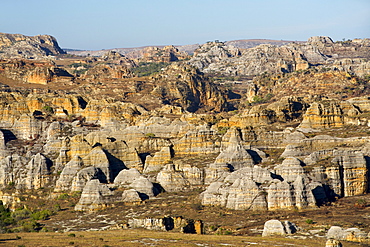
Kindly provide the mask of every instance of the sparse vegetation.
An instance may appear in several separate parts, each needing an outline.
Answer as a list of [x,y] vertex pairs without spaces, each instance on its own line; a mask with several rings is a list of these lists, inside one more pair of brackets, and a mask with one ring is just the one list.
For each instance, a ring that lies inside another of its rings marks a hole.
[[49,114],[53,114],[54,112],[53,108],[50,106],[46,105],[42,107],[42,109],[45,113]]
[[304,221],[308,224],[314,224],[314,221],[311,219],[307,219]]
[[155,134],[153,133],[148,133],[144,135],[147,137],[152,138],[156,137],[155,136]]
[[159,63],[151,63],[141,62],[138,67],[132,68],[132,72],[136,74],[138,77],[149,76],[160,71],[162,70],[160,69],[167,67],[170,63],[161,62]]

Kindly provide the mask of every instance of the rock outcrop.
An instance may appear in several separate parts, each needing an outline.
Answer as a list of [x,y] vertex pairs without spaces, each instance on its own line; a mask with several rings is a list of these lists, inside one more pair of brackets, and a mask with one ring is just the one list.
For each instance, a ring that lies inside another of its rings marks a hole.
[[74,76],[62,68],[58,68],[53,62],[49,62],[41,61],[34,62],[31,60],[6,60],[0,62],[0,74],[1,74],[8,78],[26,83],[43,84],[45,85],[54,82],[62,82],[70,84],[73,83]]
[[220,111],[226,108],[226,104],[225,99],[215,84],[207,80],[198,70],[191,66],[174,63],[164,69],[164,71],[154,77],[154,83],[156,86],[151,93],[160,97],[166,97],[171,103],[180,105],[188,111],[193,112],[197,111],[202,105],[208,108],[206,110]]
[[49,35],[26,36],[21,34],[14,34],[0,33],[0,51],[2,51],[0,54],[0,58],[38,58],[47,56],[51,55],[66,54],[59,46],[56,39]]

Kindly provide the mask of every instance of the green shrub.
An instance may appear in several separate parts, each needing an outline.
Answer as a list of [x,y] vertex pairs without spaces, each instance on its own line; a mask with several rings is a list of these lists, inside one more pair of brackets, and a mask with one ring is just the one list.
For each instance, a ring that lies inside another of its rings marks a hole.
[[60,194],[57,198],[59,200],[65,200],[69,199],[70,196],[66,193],[64,193]]
[[67,237],[75,237],[77,236],[73,233],[71,233],[67,235],[69,236]]
[[314,224],[314,221],[311,219],[306,219],[305,223],[306,222],[308,224]]
[[151,138],[154,138],[155,136],[155,134],[153,133],[148,133],[144,136]]
[[54,112],[53,108],[50,106],[46,105],[42,107],[42,110],[46,113],[53,114]]
[[82,193],[81,191],[74,191],[71,195],[72,198],[80,198]]
[[29,220],[31,221],[27,221],[23,222],[21,229],[21,231],[28,232],[35,232],[39,230],[40,226],[40,224],[33,220]]
[[222,135],[226,134],[226,132],[231,128],[229,127],[219,127],[218,130],[218,134]]
[[18,221],[29,218],[32,213],[30,210],[22,208],[22,209],[15,210],[15,211],[11,213],[11,217],[14,218],[15,221]]
[[62,211],[61,210],[61,206],[59,204],[55,204],[53,207],[53,211],[56,212]]
[[142,63],[144,62],[138,64],[140,65],[137,67],[132,69],[132,72],[138,76],[140,77],[145,76],[149,76],[160,71],[161,71],[162,68],[166,67],[171,63],[166,63],[162,62],[158,63]]
[[47,209],[45,210],[39,211],[32,214],[31,217],[32,219],[37,220],[44,220],[49,218],[52,214],[53,213],[49,210]]

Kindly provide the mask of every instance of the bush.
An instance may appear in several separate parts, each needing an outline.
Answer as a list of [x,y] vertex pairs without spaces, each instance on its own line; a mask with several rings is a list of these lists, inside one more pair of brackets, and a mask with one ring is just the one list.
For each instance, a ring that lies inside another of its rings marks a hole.
[[53,211],[56,212],[61,211],[61,206],[59,204],[55,204],[53,207]]
[[226,134],[226,132],[231,128],[229,127],[219,127],[218,130],[218,134],[222,135]]
[[21,231],[28,232],[35,232],[39,230],[40,226],[40,224],[33,220],[29,221],[27,221],[23,222],[21,229]]
[[59,200],[65,200],[69,199],[70,196],[66,193],[64,193],[60,194],[57,198]]
[[32,219],[37,220],[44,220],[49,218],[52,214],[53,213],[49,210],[47,209],[45,210],[39,211],[32,214],[31,217]]
[[67,235],[69,236],[67,237],[75,237],[77,236],[73,233],[71,233]]
[[305,223],[306,222],[308,224],[314,224],[314,221],[311,219],[306,219]]
[[19,209],[11,213],[12,219],[13,217],[15,221],[18,221],[29,218],[32,213],[30,210],[22,208],[23,209]]
[[53,108],[50,106],[46,105],[42,107],[42,110],[46,113],[53,114],[54,112]]
[[148,133],[144,136],[151,138],[154,138],[155,136],[155,134],[153,133]]

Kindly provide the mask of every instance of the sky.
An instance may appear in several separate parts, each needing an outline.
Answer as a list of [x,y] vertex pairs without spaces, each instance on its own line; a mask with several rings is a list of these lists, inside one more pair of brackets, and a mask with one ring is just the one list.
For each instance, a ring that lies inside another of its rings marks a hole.
[[304,41],[313,36],[328,36],[335,40],[362,38],[370,38],[370,0],[222,0],[93,0],[1,0],[0,32],[7,33],[18,33],[31,36],[42,34],[48,34],[54,36],[62,48],[68,48],[90,50],[136,47],[152,45],[175,45],[198,44],[216,40],[225,41],[243,39],[267,39]]

